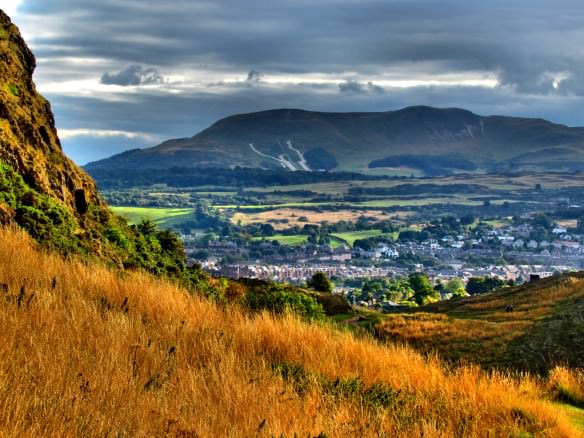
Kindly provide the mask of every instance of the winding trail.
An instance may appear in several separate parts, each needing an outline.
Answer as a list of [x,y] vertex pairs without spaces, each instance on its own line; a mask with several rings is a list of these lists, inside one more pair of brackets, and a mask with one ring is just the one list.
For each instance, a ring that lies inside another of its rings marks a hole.
[[302,152],[294,147],[293,148],[292,141],[287,139],[286,143],[289,149],[295,152],[298,156],[299,157],[298,164],[302,169],[303,170],[307,171],[311,171],[310,167],[309,167],[305,158]]

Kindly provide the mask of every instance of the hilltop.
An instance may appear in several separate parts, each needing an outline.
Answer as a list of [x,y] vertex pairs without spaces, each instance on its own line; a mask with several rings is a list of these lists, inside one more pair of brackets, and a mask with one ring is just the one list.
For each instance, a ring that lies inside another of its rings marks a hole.
[[400,110],[374,113],[331,113],[307,111],[296,109],[279,109],[231,116],[218,121],[208,128],[190,138],[173,139],[151,148],[127,151],[109,158],[88,164],[86,168],[90,173],[113,172],[134,169],[169,169],[175,167],[198,168],[223,168],[244,167],[306,171],[325,170],[376,171],[397,168],[419,170],[430,176],[448,174],[452,172],[480,172],[534,170],[580,170],[584,168],[584,128],[573,128],[539,119],[494,116],[484,117],[462,109],[454,108],[441,109],[423,106],[415,106]]
[[[484,367],[546,373],[556,365],[565,365],[574,368],[584,368],[584,286],[584,273],[570,273],[539,280],[516,287],[500,289],[491,293],[477,295],[466,298],[439,302],[402,313],[386,315],[376,327],[381,337],[388,340],[405,342],[424,352],[436,352],[443,358],[451,362],[477,363]],[[506,311],[508,305],[514,306],[512,312]]]

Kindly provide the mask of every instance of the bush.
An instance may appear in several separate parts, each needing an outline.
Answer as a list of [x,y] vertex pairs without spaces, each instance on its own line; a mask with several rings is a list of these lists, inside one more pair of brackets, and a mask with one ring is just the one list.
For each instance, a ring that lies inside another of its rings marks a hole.
[[312,275],[312,278],[308,282],[308,286],[317,291],[322,292],[331,293],[333,289],[333,285],[331,281],[328,277],[325,272],[317,272]]
[[263,288],[250,290],[246,296],[246,303],[249,308],[256,311],[267,310],[275,314],[283,314],[287,312],[291,312],[299,315],[309,320],[320,320],[324,318],[325,314],[322,306],[312,297],[297,291],[292,290],[283,285],[270,284],[266,284]]

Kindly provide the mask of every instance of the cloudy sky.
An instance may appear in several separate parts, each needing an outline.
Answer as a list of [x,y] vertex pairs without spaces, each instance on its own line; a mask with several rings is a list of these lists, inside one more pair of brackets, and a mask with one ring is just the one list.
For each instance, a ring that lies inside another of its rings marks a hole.
[[540,117],[570,125],[584,125],[584,5],[581,0],[485,0],[478,2],[467,0],[189,0],[160,1],[141,0],[0,0],[0,6],[16,22],[38,59],[35,79],[38,89],[51,101],[66,154],[81,164],[131,148],[152,146],[165,139],[191,136],[222,117],[236,113],[286,107],[325,111],[386,111],[413,105],[466,108],[482,115],[498,114]]

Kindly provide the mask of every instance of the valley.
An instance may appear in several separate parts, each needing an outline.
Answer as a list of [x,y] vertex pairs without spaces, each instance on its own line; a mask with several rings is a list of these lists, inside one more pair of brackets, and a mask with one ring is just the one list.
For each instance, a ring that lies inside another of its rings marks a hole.
[[[500,271],[508,279],[529,278],[529,274],[580,269],[584,264],[580,218],[584,214],[582,189],[584,174],[542,174],[526,173],[513,175],[460,175],[438,178],[380,178],[373,180],[354,179],[310,184],[267,185],[243,187],[226,186],[174,187],[164,185],[136,188],[104,190],[104,194],[115,212],[137,223],[142,218],[150,218],[161,225],[181,232],[190,258],[227,275],[236,264],[242,273],[245,266],[280,265],[293,266],[315,264],[331,266],[339,270],[344,265],[361,268],[368,266],[383,267],[385,275],[400,274],[421,268],[436,278],[457,275],[465,279],[474,272]],[[304,281],[307,277],[276,277],[281,281]],[[507,266],[513,266],[513,275],[508,273]]]

